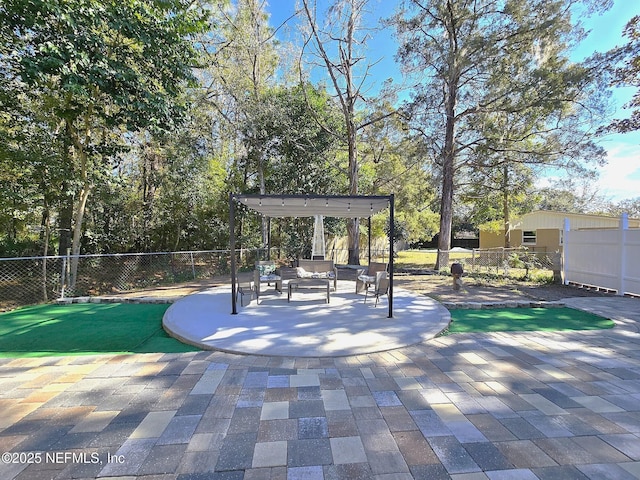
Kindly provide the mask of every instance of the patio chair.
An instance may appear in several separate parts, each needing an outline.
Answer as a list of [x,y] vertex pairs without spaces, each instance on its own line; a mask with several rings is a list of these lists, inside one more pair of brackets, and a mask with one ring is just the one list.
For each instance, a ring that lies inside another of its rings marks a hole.
[[262,291],[261,285],[265,283],[269,285],[273,282],[275,285],[276,292],[282,293],[282,277],[276,273],[276,265],[274,261],[258,261],[255,263],[254,278],[254,288],[256,295],[256,300],[259,304],[259,298]]
[[[380,271],[376,273],[376,278],[373,291],[372,293],[375,297],[375,302],[374,306],[377,307],[377,304],[381,295],[388,295],[389,285],[389,279],[386,271]],[[367,298],[369,290],[368,287],[365,291],[365,296],[364,303],[366,303]]]
[[240,295],[240,305],[244,307],[244,299],[245,295],[249,295],[249,304],[252,301],[255,289],[253,281],[249,278],[237,278],[236,283],[236,303]]
[[375,281],[376,275],[379,272],[386,272],[388,267],[388,263],[376,262],[371,262],[367,269],[358,269],[356,275],[356,294],[364,290],[366,291]]

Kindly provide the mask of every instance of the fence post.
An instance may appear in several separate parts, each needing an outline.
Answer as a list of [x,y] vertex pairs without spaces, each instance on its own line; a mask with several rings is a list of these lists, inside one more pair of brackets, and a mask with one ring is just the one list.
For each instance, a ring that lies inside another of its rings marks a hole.
[[626,257],[626,233],[628,229],[628,213],[623,213],[620,218],[619,231],[620,231],[619,238],[619,249],[620,255],[619,257],[620,263],[618,271],[619,273],[617,295],[624,296],[626,289],[625,282],[627,258]]
[[472,249],[472,271],[476,272],[475,271],[475,255],[476,249]]
[[62,299],[64,298],[64,294],[66,282],[67,259],[67,256],[63,256],[62,259],[61,283],[60,294],[60,298]]
[[562,264],[561,268],[562,270],[563,284],[567,286],[569,282],[567,276],[568,267],[567,256],[568,245],[570,225],[568,218],[565,218],[563,224],[563,244],[561,260]]
[[192,274],[194,279],[196,279],[196,274],[194,262],[193,253],[194,252],[190,251],[190,258],[192,270]]

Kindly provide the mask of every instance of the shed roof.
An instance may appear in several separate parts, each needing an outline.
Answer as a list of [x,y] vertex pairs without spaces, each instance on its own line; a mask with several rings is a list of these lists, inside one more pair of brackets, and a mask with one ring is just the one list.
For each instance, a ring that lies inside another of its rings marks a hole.
[[[559,211],[537,210],[523,215],[519,221],[515,222],[512,228],[526,230],[549,229],[563,229],[565,217],[569,220],[571,230],[591,228],[617,228],[620,222],[620,218],[611,216],[591,214],[561,212]],[[640,227],[640,219],[629,218],[629,228],[636,228]]]

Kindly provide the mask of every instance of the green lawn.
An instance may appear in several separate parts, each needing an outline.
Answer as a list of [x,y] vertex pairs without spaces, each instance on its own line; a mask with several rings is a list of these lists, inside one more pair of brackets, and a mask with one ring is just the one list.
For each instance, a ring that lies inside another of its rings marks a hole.
[[564,308],[513,308],[473,310],[457,309],[451,311],[451,322],[447,333],[489,332],[524,331],[553,331],[606,329],[614,327],[614,322],[594,314],[575,309],[562,307]]
[[[411,250],[397,252],[397,256],[394,260],[394,267],[426,269],[427,268],[434,268],[437,257],[437,251]],[[458,260],[471,258],[471,253],[467,252],[453,252],[449,254],[449,261],[450,263]]]
[[54,305],[49,304],[25,307],[9,312],[0,314],[0,357],[33,357],[96,354],[149,353],[153,352],[170,353],[192,351],[198,350],[168,336],[162,328],[162,317],[169,305],[163,304],[88,304]]

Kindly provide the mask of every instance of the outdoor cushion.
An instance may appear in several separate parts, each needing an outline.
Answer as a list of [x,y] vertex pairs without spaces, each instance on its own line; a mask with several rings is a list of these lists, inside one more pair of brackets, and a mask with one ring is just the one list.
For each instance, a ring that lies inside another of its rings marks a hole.
[[258,272],[260,277],[267,277],[275,274],[276,270],[276,265],[274,264],[265,264],[263,265],[257,265]]
[[332,279],[335,277],[335,273],[333,271],[327,272],[309,272],[305,270],[305,269],[301,267],[296,267],[297,278],[312,278],[321,279],[323,278]]

